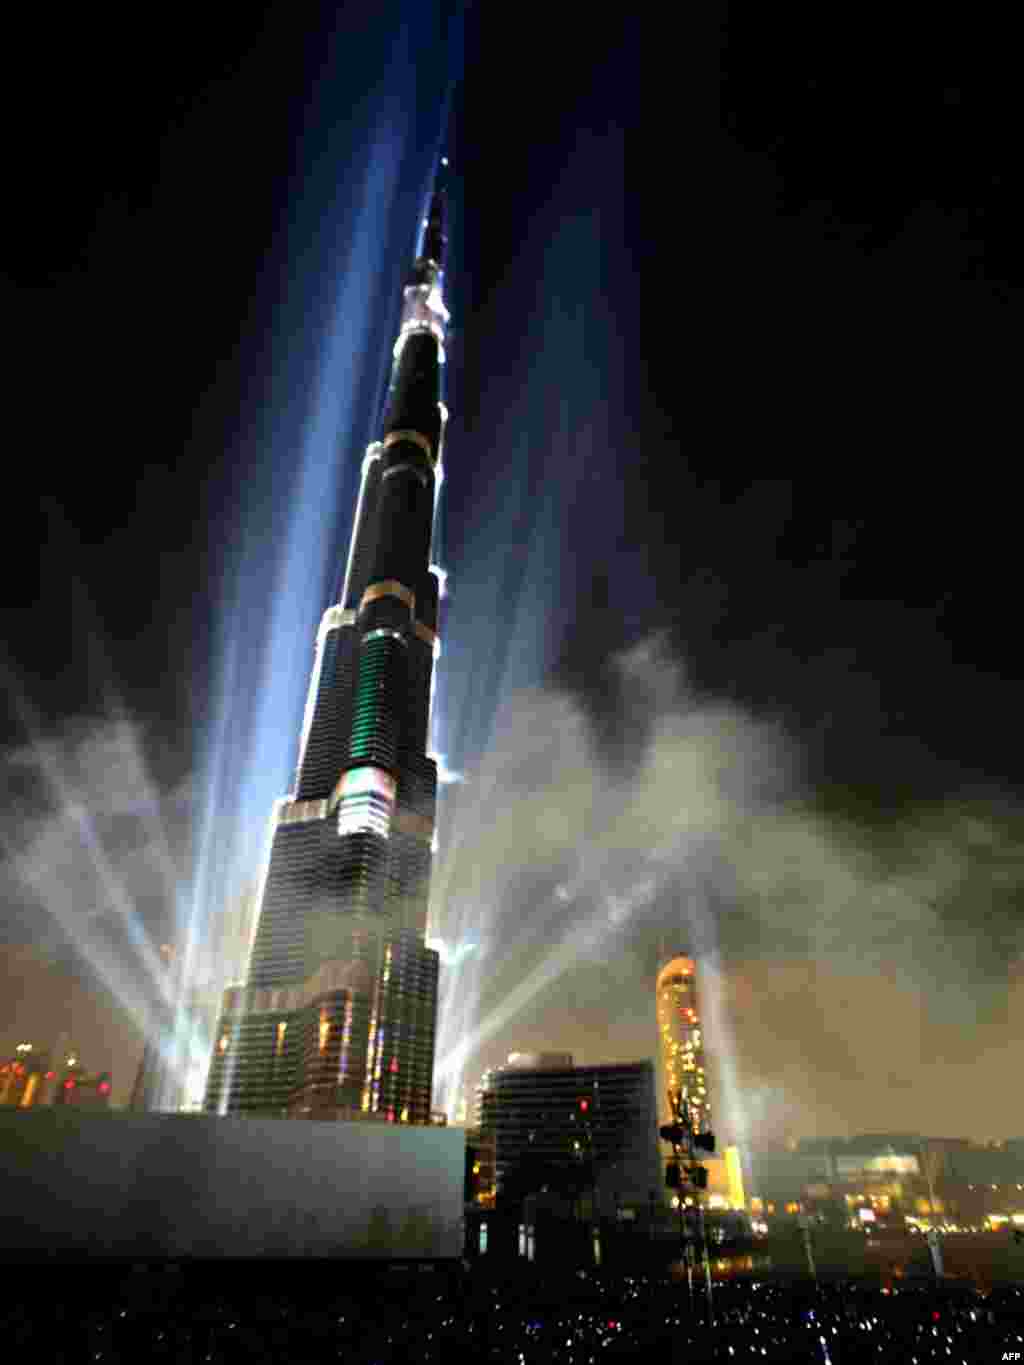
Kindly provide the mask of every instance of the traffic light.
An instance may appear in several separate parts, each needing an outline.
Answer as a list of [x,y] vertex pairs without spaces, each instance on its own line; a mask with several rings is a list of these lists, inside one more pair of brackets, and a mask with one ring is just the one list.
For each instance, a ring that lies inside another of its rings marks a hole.
[[674,1123],[669,1125],[663,1126],[659,1130],[661,1138],[666,1142],[676,1146],[682,1144],[684,1139],[685,1131],[682,1125],[678,1123]]
[[715,1152],[715,1136],[711,1133],[700,1133],[693,1136],[693,1144],[695,1148],[711,1153]]
[[666,1167],[666,1186],[670,1188],[680,1188],[681,1184],[681,1176],[679,1163],[675,1162],[669,1162]]
[[581,1115],[585,1116],[589,1113],[590,1102],[589,1098],[585,1097],[580,1097],[577,1102],[578,1109]]

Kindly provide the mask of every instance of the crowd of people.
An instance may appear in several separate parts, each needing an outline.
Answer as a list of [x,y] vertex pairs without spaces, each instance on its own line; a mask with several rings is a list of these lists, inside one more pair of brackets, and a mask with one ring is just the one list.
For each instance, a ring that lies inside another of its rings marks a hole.
[[385,1365],[413,1362],[569,1362],[590,1365],[609,1359],[666,1362],[807,1362],[836,1365],[862,1361],[957,1365],[1024,1358],[1024,1287],[1003,1285],[987,1292],[924,1283],[887,1287],[850,1281],[823,1284],[741,1280],[715,1285],[711,1298],[676,1278],[587,1273],[493,1283],[471,1273],[353,1276],[345,1262],[292,1264],[250,1270],[207,1263],[178,1274],[152,1269],[102,1276],[97,1268],[49,1267],[11,1276],[1,1331],[11,1359],[111,1365],[147,1360],[204,1365],[269,1362],[299,1365],[333,1361]]

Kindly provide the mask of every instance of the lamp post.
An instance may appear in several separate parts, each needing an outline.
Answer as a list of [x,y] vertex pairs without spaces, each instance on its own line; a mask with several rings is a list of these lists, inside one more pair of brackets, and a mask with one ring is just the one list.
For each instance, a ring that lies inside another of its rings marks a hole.
[[798,1219],[809,1270],[816,1289],[818,1284],[816,1265],[814,1258],[811,1231],[811,1220],[808,1214],[802,1212]]
[[935,1200],[934,1177],[937,1158],[941,1158],[941,1153],[931,1149],[925,1150],[923,1138],[919,1143],[919,1154],[922,1170],[927,1181],[929,1196],[929,1225],[926,1235],[926,1240],[929,1250],[933,1270],[936,1280],[941,1280],[944,1276],[944,1268],[940,1235],[934,1224],[935,1212]]
[[666,1184],[680,1191],[678,1198],[681,1245],[685,1259],[692,1306],[692,1272],[693,1260],[691,1244],[685,1239],[682,1189],[684,1180],[693,1186],[705,1275],[709,1326],[714,1326],[714,1316],[711,1272],[703,1207],[700,1202],[700,1191],[707,1189],[708,1170],[696,1162],[696,1151],[712,1153],[715,1148],[714,1134],[695,1132],[686,1100],[681,1089],[670,1093],[669,1097],[673,1112],[673,1123],[659,1128],[661,1138],[673,1146],[673,1160],[667,1169]]

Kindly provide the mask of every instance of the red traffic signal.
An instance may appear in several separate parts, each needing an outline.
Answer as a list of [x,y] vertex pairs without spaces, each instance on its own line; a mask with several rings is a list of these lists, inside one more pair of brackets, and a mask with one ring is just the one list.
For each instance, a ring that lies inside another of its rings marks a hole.
[[580,1098],[578,1101],[578,1107],[581,1113],[588,1113],[590,1102],[588,1098]]
[[108,1094],[111,1088],[110,1082],[105,1080],[99,1081],[98,1088],[99,1094]]

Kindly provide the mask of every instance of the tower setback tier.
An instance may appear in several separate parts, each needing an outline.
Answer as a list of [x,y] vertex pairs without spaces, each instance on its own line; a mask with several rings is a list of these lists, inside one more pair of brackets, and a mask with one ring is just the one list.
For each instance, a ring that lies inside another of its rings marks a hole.
[[427,752],[433,672],[438,654],[438,581],[431,567],[431,536],[445,416],[441,385],[447,312],[442,299],[444,236],[442,195],[433,192],[420,248],[406,283],[383,429],[366,453],[341,598],[325,612],[318,632],[293,792],[277,806],[269,864],[246,985],[227,990],[215,1040],[204,1108],[212,1112],[318,1118],[376,1117],[394,1122],[429,1122],[440,959],[425,943],[436,807],[437,767]]

